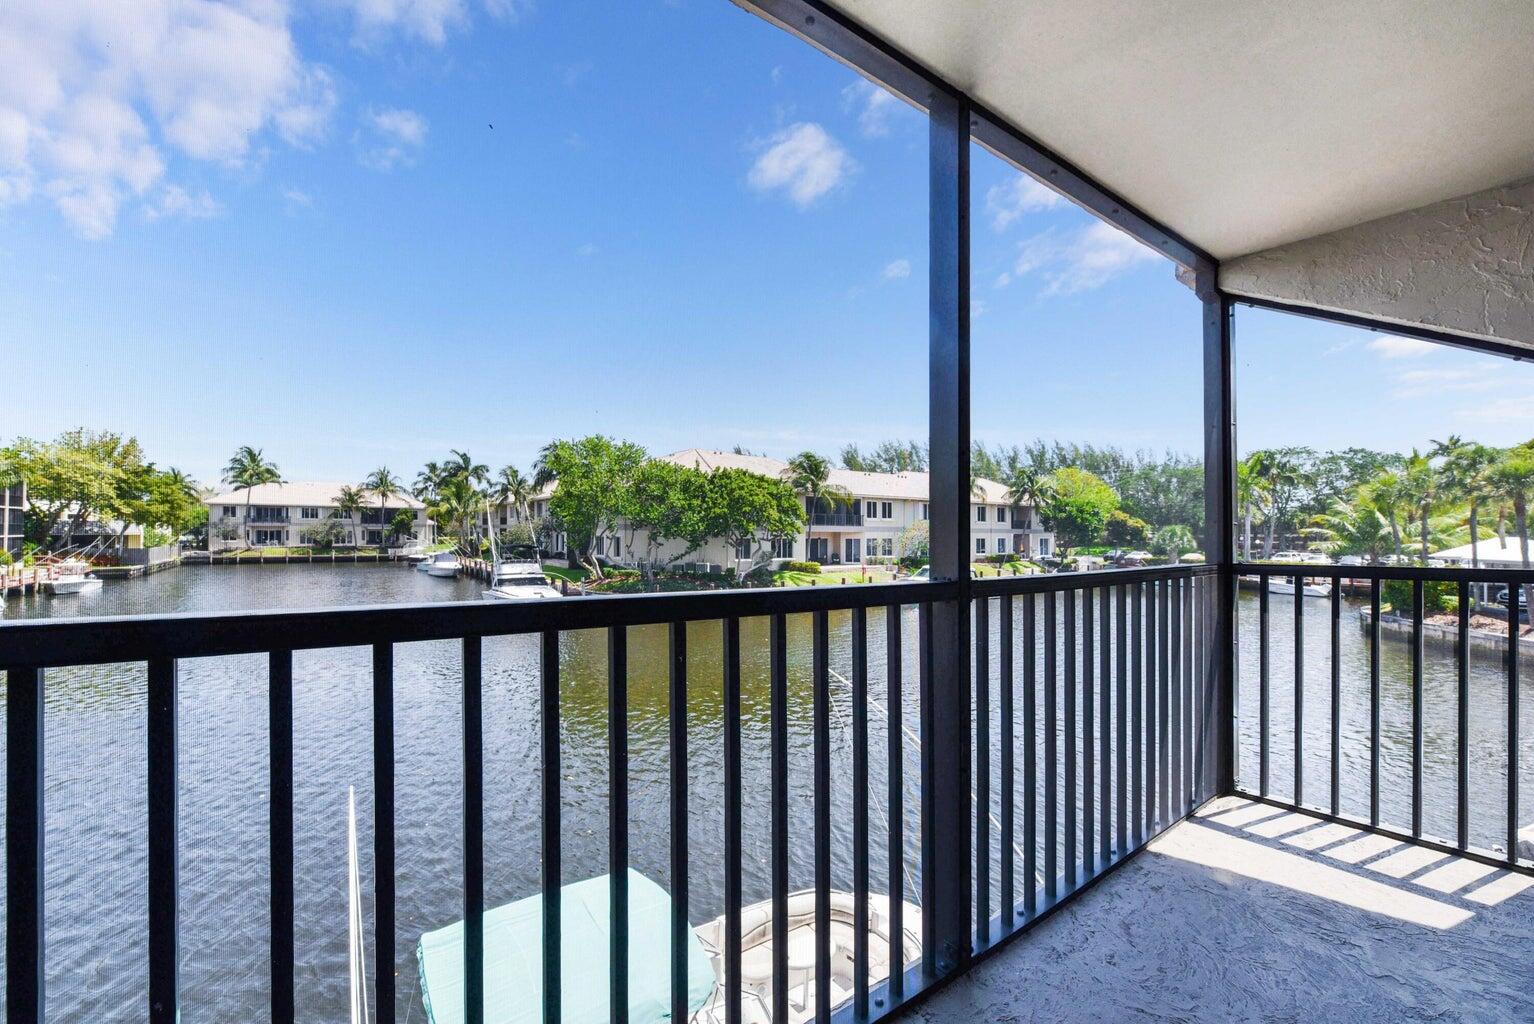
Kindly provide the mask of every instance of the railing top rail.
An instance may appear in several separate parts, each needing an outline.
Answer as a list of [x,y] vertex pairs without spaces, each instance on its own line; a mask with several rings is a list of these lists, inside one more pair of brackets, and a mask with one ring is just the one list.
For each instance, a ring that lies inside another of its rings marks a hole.
[[1218,575],[1219,567],[1206,565],[1171,565],[1134,568],[1094,570],[1085,572],[1040,574],[1020,576],[985,577],[972,580],[971,587],[976,596],[994,596],[1033,593],[1044,593],[1125,585],[1154,580],[1187,578]]
[[958,596],[958,586],[950,582],[905,582],[656,594],[599,596],[519,602],[475,601],[333,609],[229,612],[35,620],[0,624],[0,667],[43,667],[145,661],[151,658],[186,658],[397,643],[622,626],[810,612],[950,600]]
[[1238,575],[1291,577],[1297,575],[1313,578],[1375,580],[1415,580],[1453,582],[1497,583],[1519,585],[1534,585],[1534,570],[1487,567],[1380,565],[1341,565],[1314,563],[1238,562],[1233,569]]

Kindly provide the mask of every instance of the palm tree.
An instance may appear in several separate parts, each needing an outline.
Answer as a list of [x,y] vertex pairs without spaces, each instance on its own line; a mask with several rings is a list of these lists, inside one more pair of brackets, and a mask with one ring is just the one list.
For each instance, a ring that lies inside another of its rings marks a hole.
[[489,468],[484,464],[474,463],[472,459],[466,452],[450,448],[452,458],[443,465],[442,470],[445,476],[463,478],[476,485],[483,485],[489,481]]
[[1402,479],[1406,498],[1414,514],[1419,530],[1419,560],[1426,566],[1431,547],[1430,534],[1432,521],[1436,513],[1442,510],[1445,498],[1442,478],[1428,457],[1413,449],[1402,471]]
[[811,451],[803,451],[789,460],[786,469],[780,474],[793,490],[806,500],[807,515],[805,558],[809,557],[809,541],[813,523],[813,515],[823,501],[832,508],[850,506],[853,497],[845,488],[829,483],[831,466],[828,460]]
[[477,546],[471,547],[467,536],[469,520],[476,519],[485,506],[485,497],[463,476],[453,476],[444,483],[431,510],[433,517],[453,528],[458,538],[458,548],[461,554],[477,556],[479,552]]
[[1363,557],[1372,563],[1381,561],[1391,548],[1390,522],[1374,505],[1361,497],[1353,501],[1337,500],[1326,511],[1315,516],[1304,533],[1318,549],[1332,556],[1355,555]]
[[1236,501],[1242,517],[1242,559],[1250,562],[1252,555],[1252,531],[1254,515],[1266,498],[1266,486],[1260,475],[1261,466],[1260,453],[1255,453],[1236,463]]
[[339,517],[343,517],[347,520],[350,543],[355,546],[357,539],[355,517],[365,504],[367,496],[362,489],[348,485],[343,485],[337,495],[335,501],[335,514]]
[[1264,556],[1271,557],[1275,546],[1275,534],[1283,510],[1280,506],[1280,495],[1291,493],[1305,482],[1304,468],[1287,450],[1263,450],[1253,453],[1247,460],[1256,479],[1261,483],[1262,491],[1268,502],[1268,512]]
[[443,467],[435,461],[428,461],[416,477],[412,492],[413,496],[424,503],[429,504],[434,502],[443,477]]
[[395,477],[387,467],[383,466],[374,471],[362,484],[362,488],[376,495],[379,501],[379,511],[381,531],[385,524],[385,506],[388,499],[403,494],[403,485],[399,479]]
[[1040,471],[1037,467],[1019,462],[1010,466],[1006,481],[1007,489],[1006,499],[1012,507],[1030,506],[1036,511],[1050,503],[1054,497],[1053,481],[1049,475]]
[[1401,474],[1387,469],[1363,486],[1360,491],[1360,499],[1387,519],[1392,537],[1395,558],[1398,562],[1404,560],[1403,546],[1399,521],[1399,513],[1407,501],[1407,490]]
[[249,547],[249,516],[253,488],[260,485],[285,483],[276,464],[265,458],[262,450],[242,445],[230,459],[223,471],[222,482],[246,491],[246,496],[241,541]]
[[501,468],[495,479],[493,493],[497,504],[511,503],[515,512],[517,521],[520,522],[529,517],[528,504],[533,493],[532,482],[513,465],[508,465]]
[[1449,498],[1468,502],[1468,519],[1473,568],[1479,568],[1478,542],[1479,526],[1478,512],[1481,502],[1488,496],[1486,475],[1489,468],[1497,462],[1499,454],[1495,449],[1476,443],[1465,442],[1455,434],[1444,441],[1435,442],[1431,454],[1442,459],[1441,473],[1444,491]]
[[[1529,531],[1529,506],[1534,497],[1534,442],[1507,450],[1486,472],[1486,481],[1492,494],[1505,500],[1512,505],[1515,529],[1521,543],[1521,557],[1522,569],[1531,569],[1531,557]],[[1525,585],[1524,590],[1524,607],[1530,610],[1531,621],[1534,621],[1534,605],[1530,604],[1534,596],[1534,585]]]

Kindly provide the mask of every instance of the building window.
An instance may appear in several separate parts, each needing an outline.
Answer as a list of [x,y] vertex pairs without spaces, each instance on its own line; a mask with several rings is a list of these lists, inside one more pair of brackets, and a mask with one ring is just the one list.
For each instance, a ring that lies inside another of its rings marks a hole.
[[318,507],[301,507],[301,518],[308,520],[316,520],[320,518],[320,513]]
[[735,555],[737,559],[744,560],[752,558],[752,542],[749,540],[743,540],[737,543],[735,550]]
[[999,537],[997,540],[996,549],[997,553],[1005,553],[1007,549],[1007,541],[1005,537]]
[[975,539],[975,549],[977,554],[986,554],[986,539],[982,537]]
[[987,521],[987,507],[982,505],[977,507],[977,521],[982,522]]
[[921,508],[921,517],[924,522],[929,519],[929,503],[922,503]]
[[790,559],[793,557],[793,540],[790,538],[781,538],[783,539],[774,540],[772,545],[773,557],[777,558]]
[[367,544],[377,546],[381,545],[383,540],[383,535],[381,530],[369,530],[367,533]]
[[1050,554],[1050,542],[1048,538],[1040,538],[1038,542],[1038,549],[1040,557],[1048,557]]
[[882,511],[881,518],[885,519],[889,519],[893,518],[893,512],[892,503],[887,501],[882,503]]
[[1007,513],[1005,507],[997,507],[996,512],[995,519],[997,523],[1005,523],[1007,520]]
[[894,539],[886,537],[882,541],[882,554],[886,557],[892,557],[894,553]]
[[223,506],[223,518],[235,518],[238,514],[238,510],[236,506]]

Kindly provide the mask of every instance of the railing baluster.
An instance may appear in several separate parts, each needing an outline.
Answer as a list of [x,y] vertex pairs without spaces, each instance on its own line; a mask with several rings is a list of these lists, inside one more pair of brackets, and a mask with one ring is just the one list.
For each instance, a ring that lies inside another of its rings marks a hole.
[[1116,634],[1115,666],[1116,744],[1116,838],[1117,854],[1121,857],[1127,853],[1129,830],[1128,805],[1129,778],[1128,765],[1129,730],[1128,725],[1128,638],[1127,593],[1124,585],[1114,587]]
[[484,920],[483,775],[482,655],[482,637],[470,635],[462,639],[464,797],[463,828],[464,856],[464,997],[465,1024],[484,1024]]
[[1146,689],[1145,722],[1146,747],[1145,754],[1145,832],[1147,836],[1155,836],[1158,808],[1158,754],[1160,747],[1158,740],[1159,715],[1158,652],[1158,615],[1159,583],[1149,581],[1145,585],[1145,685]]
[[1038,767],[1037,760],[1037,638],[1036,599],[1034,593],[1024,594],[1023,657],[1024,683],[1023,718],[1023,759],[1024,771],[1023,796],[1024,908],[1029,920],[1037,914],[1037,849],[1038,845],[1037,810]]
[[1370,826],[1378,829],[1380,822],[1381,714],[1381,667],[1380,650],[1381,628],[1380,624],[1382,587],[1380,579],[1373,579],[1370,592],[1371,612],[1369,635],[1370,661]]
[[[830,934],[830,874],[831,870],[830,831],[831,825],[830,802],[829,676],[828,655],[829,637],[828,612],[818,609],[812,614],[813,726],[813,806],[814,822],[815,948],[816,973],[815,994],[816,1020],[822,1024],[829,1024],[831,963]],[[682,1013],[673,1015],[674,1020],[685,1020],[685,1006]]]
[[[1515,581],[1508,580],[1508,636],[1507,669],[1508,694],[1507,703],[1507,856],[1509,864],[1517,864],[1517,858],[1520,805],[1520,696],[1519,692],[1520,622],[1520,605],[1521,589]],[[1534,620],[1533,610],[1530,619]]]
[[1044,863],[1046,903],[1052,906],[1057,899],[1058,831],[1058,780],[1056,699],[1058,683],[1057,652],[1057,595],[1051,590],[1045,597],[1044,705],[1044,780],[1045,810]]
[[1099,757],[1099,859],[1103,870],[1112,864],[1111,726],[1112,630],[1110,588],[1105,586],[1098,590],[1099,606],[1099,644],[1101,663],[1098,675],[1098,715],[1100,740]]
[[1143,843],[1147,825],[1147,811],[1145,807],[1145,773],[1149,763],[1147,747],[1150,731],[1145,728],[1144,687],[1145,647],[1147,643],[1145,585],[1141,583],[1132,585],[1133,613],[1131,713],[1130,748],[1132,761],[1131,786],[1133,833],[1133,847],[1137,848]]
[[1163,579],[1154,584],[1158,608],[1157,612],[1156,713],[1158,785],[1156,791],[1157,824],[1164,828],[1170,821],[1170,788],[1171,770],[1169,718],[1170,660],[1170,638],[1169,581]]
[[669,729],[671,918],[670,943],[671,1020],[684,1021],[688,1018],[687,943],[691,928],[688,915],[689,899],[689,877],[687,735],[687,622],[672,622],[669,627],[669,674],[668,707]]
[[1000,856],[1000,903],[1003,933],[1009,933],[1016,924],[1015,833],[1015,712],[1013,598],[1004,594],[999,601],[999,662],[1000,714],[999,718],[1000,778],[999,852]]
[[1195,706],[1194,681],[1195,667],[1198,663],[1194,646],[1194,600],[1196,580],[1190,577],[1182,581],[1181,590],[1183,609],[1181,618],[1182,630],[1182,697],[1181,701],[1182,767],[1180,782],[1182,801],[1179,811],[1180,815],[1186,815],[1193,807],[1197,776],[1194,769]]
[[1064,600],[1064,642],[1062,654],[1065,668],[1064,677],[1062,719],[1065,742],[1064,819],[1063,823],[1065,891],[1069,893],[1076,888],[1078,879],[1077,818],[1078,787],[1077,782],[1077,733],[1078,727],[1077,704],[1077,593],[1072,589],[1061,594]]
[[868,1019],[868,972],[869,956],[868,933],[869,906],[868,787],[868,735],[867,712],[868,688],[867,653],[867,610],[859,606],[852,612],[852,753],[854,936],[853,953],[854,1017],[861,1022]]
[[7,671],[6,722],[6,984],[7,1019],[14,1024],[42,1024],[45,1018],[44,927],[44,841],[45,825],[44,774],[44,669],[35,668],[12,668]]
[[1304,578],[1295,574],[1292,578],[1294,589],[1293,617],[1294,677],[1294,805],[1303,806],[1304,786],[1304,695],[1305,673],[1303,594]]
[[[608,630],[608,663],[609,895],[611,926],[609,938],[609,956],[610,1024],[627,1024],[629,1007],[628,974],[629,949],[628,888],[629,839],[628,832],[628,721],[627,626],[610,626]],[[738,904],[738,900],[728,903],[726,909]],[[731,933],[739,936],[738,925]],[[730,664],[727,651],[726,672]]]
[[[542,945],[543,1024],[562,1024],[562,905],[561,814],[560,673],[560,635],[556,629],[541,632],[540,649],[541,845]],[[387,1021],[394,1018],[380,1014],[380,1019]]]
[[374,804],[375,948],[375,1017],[382,1022],[396,1019],[395,965],[395,801],[394,673],[392,644],[383,643],[372,646],[372,684]]
[[724,804],[725,855],[725,1024],[740,1024],[742,1017],[741,959],[742,955],[742,843],[743,839],[742,798],[740,620],[732,617],[724,620],[722,646],[723,652],[724,748],[725,755]]
[[1182,717],[1183,704],[1182,687],[1182,609],[1180,581],[1167,580],[1170,619],[1169,632],[1169,659],[1170,665],[1169,698],[1169,770],[1167,781],[1169,797],[1167,822],[1181,816],[1183,796]]
[[1096,847],[1095,824],[1096,805],[1095,788],[1096,766],[1094,707],[1095,665],[1095,613],[1092,590],[1086,589],[1081,592],[1082,608],[1082,689],[1081,718],[1082,744],[1081,815],[1083,876],[1090,879],[1096,872]]
[[990,676],[989,598],[980,595],[973,602],[974,661],[973,690],[975,729],[974,758],[974,865],[973,870],[974,928],[982,945],[988,943],[990,936]]
[[1469,761],[1470,641],[1470,591],[1468,582],[1462,580],[1458,583],[1457,676],[1458,687],[1457,704],[1457,836],[1459,850],[1468,850],[1470,825],[1469,790]]
[[1421,838],[1423,830],[1423,680],[1424,658],[1423,636],[1424,610],[1424,585],[1422,579],[1414,579],[1412,591],[1413,615],[1412,640],[1412,802],[1411,817],[1413,838]]
[[155,658],[147,663],[147,725],[148,923],[150,1024],[178,1024],[180,1017],[178,982],[179,962],[178,923],[178,842],[177,713],[178,689],[176,661],[169,658]]
[[[886,608],[887,764],[888,839],[887,860],[890,924],[889,991],[891,1000],[897,1004],[904,995],[904,827],[903,683],[902,606],[891,605]],[[787,1019],[775,1016],[774,1020]]]
[[922,973],[929,981],[937,976],[936,917],[934,895],[936,888],[933,867],[935,836],[933,825],[935,817],[934,743],[935,733],[934,679],[932,641],[932,602],[922,602],[918,608],[919,771],[920,779],[919,859],[921,874],[922,946]]
[[1268,797],[1270,786],[1270,746],[1271,724],[1270,673],[1270,596],[1271,576],[1258,575],[1259,591],[1259,795]]
[[1330,666],[1331,670],[1330,723],[1330,810],[1333,815],[1341,814],[1341,738],[1342,704],[1340,627],[1341,617],[1341,580],[1335,580],[1330,595]]
[[279,650],[269,653],[269,720],[268,724],[269,776],[270,944],[271,968],[271,1013],[273,1024],[293,1024],[295,1012],[294,959],[293,729],[293,696],[292,651]]
[[789,1012],[787,966],[788,923],[787,919],[788,857],[787,657],[786,617],[780,612],[770,619],[771,791],[771,867],[773,912],[772,921],[773,954],[772,1017],[774,1021],[786,1020]]

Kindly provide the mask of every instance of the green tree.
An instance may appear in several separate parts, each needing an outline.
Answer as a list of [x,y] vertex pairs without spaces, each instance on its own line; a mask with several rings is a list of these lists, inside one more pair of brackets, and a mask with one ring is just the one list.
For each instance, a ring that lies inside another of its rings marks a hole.
[[1053,497],[1053,479],[1030,464],[1014,464],[1008,468],[1002,481],[1007,488],[1007,502],[1015,509],[1026,506],[1037,510],[1047,505]]
[[507,465],[502,467],[496,475],[491,489],[496,504],[510,504],[515,514],[515,519],[520,522],[530,517],[529,503],[534,492],[531,480],[522,474],[515,465]]
[[380,530],[388,529],[384,520],[387,500],[404,494],[403,483],[385,466],[381,466],[370,474],[362,484],[362,489],[372,493],[378,499]]
[[1107,544],[1120,548],[1140,549],[1150,543],[1150,527],[1145,521],[1127,514],[1121,508],[1110,514],[1105,525],[1104,540]]
[[412,535],[416,519],[415,510],[407,509],[398,509],[390,519],[388,525],[388,534],[390,539],[398,539],[408,537]]
[[1487,472],[1499,459],[1499,453],[1493,448],[1465,441],[1456,435],[1452,435],[1443,442],[1434,442],[1431,454],[1442,459],[1440,471],[1443,490],[1449,499],[1466,503],[1468,510],[1468,522],[1473,568],[1479,568],[1479,510],[1488,493]]
[[1252,555],[1252,532],[1254,516],[1266,501],[1265,485],[1260,473],[1261,465],[1253,455],[1236,463],[1236,499],[1242,522],[1242,559],[1250,562]]
[[805,532],[805,557],[809,558],[809,537],[814,513],[824,505],[831,509],[850,507],[853,500],[851,494],[844,488],[829,482],[831,465],[825,458],[811,451],[802,451],[789,460],[782,476],[794,492],[805,499],[807,512]]
[[[1531,556],[1529,530],[1529,506],[1534,497],[1534,440],[1507,451],[1486,471],[1486,481],[1490,494],[1506,500],[1512,506],[1515,529],[1521,545],[1521,565],[1524,570],[1531,569]],[[1522,587],[1524,594],[1523,607],[1531,610],[1531,621],[1534,621],[1534,586],[1526,586]]]
[[1401,473],[1394,470],[1386,470],[1368,482],[1359,490],[1359,499],[1384,517],[1390,528],[1395,561],[1400,562],[1405,560],[1400,520],[1402,509],[1409,507],[1408,489]]
[[349,485],[342,485],[335,499],[335,506],[332,515],[345,520],[349,534],[349,543],[355,545],[357,541],[357,529],[356,518],[366,503],[368,495],[360,488]]
[[1050,475],[1052,496],[1041,509],[1041,515],[1057,536],[1059,547],[1085,546],[1095,542],[1103,535],[1109,515],[1119,507],[1119,497],[1112,487],[1095,474],[1072,467],[1063,467]]
[[1393,540],[1389,521],[1372,502],[1362,496],[1352,501],[1337,499],[1328,510],[1314,516],[1304,532],[1306,537],[1318,549],[1331,556],[1359,556],[1373,563],[1381,562],[1392,550]]
[[720,467],[709,474],[711,529],[736,548],[746,547],[750,552],[747,557],[755,560],[772,541],[795,537],[805,522],[806,514],[793,489],[783,481],[740,469]]
[[301,536],[304,542],[317,549],[326,550],[334,548],[339,542],[348,536],[348,530],[338,518],[328,518],[303,530]]
[[226,465],[223,472],[223,482],[246,492],[246,498],[242,523],[241,540],[245,547],[249,547],[249,519],[252,491],[255,486],[285,483],[276,464],[265,458],[262,450],[247,445],[239,448]]
[[471,536],[470,524],[477,521],[485,506],[485,496],[465,477],[455,476],[446,480],[439,489],[436,502],[431,506],[429,513],[436,522],[457,539],[457,549],[459,553],[471,557],[479,557],[479,546]]
[[1264,557],[1271,558],[1276,548],[1277,532],[1281,524],[1287,520],[1312,479],[1306,468],[1306,461],[1315,454],[1308,448],[1267,449],[1252,453],[1249,459],[1255,477],[1260,481],[1267,504],[1267,518]]
[[1180,559],[1184,554],[1198,549],[1198,542],[1190,527],[1174,524],[1161,527],[1156,531],[1151,540],[1151,551],[1175,560]]
[[535,488],[558,482],[549,504],[550,513],[562,524],[573,560],[583,560],[597,578],[602,578],[601,566],[589,555],[592,544],[616,528],[631,500],[630,488],[637,472],[649,460],[646,451],[636,443],[616,441],[599,434],[578,439],[552,441],[540,454],[534,475]]
[[864,454],[856,444],[847,444],[841,451],[841,462],[844,468],[855,471],[889,473],[912,472],[922,472],[928,469],[928,449],[925,443],[915,440],[906,441],[888,440],[880,443],[870,453]]

